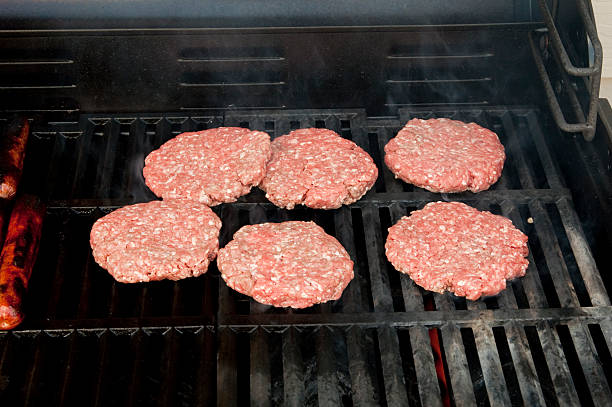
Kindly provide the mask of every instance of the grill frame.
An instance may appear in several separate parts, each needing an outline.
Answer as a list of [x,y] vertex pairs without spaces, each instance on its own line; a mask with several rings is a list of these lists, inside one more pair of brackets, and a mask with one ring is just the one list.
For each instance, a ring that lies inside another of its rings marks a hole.
[[[536,107],[498,107],[462,109],[400,109],[398,117],[368,118],[364,110],[232,111],[223,116],[155,115],[83,115],[78,122],[34,124],[23,187],[37,190],[51,184],[46,193],[50,203],[39,258],[28,295],[27,320],[16,331],[0,333],[0,376],[9,379],[0,399],[34,404],[59,387],[58,404],[69,404],[77,395],[100,405],[115,401],[131,404],[233,404],[252,403],[433,405],[442,403],[428,332],[433,329],[440,335],[453,404],[600,404],[612,399],[607,380],[609,365],[612,327],[610,300],[575,209],[571,191],[566,185],[551,145],[559,135]],[[339,301],[300,311],[280,310],[256,304],[226,287],[214,266],[208,274],[195,280],[122,287],[93,263],[87,242],[89,227],[96,218],[121,205],[149,199],[137,185],[143,181],[128,170],[151,149],[176,133],[221,125],[245,125],[279,136],[296,125],[300,127],[324,125],[353,140],[371,154],[379,166],[381,177],[371,192],[355,204],[332,211],[276,209],[259,191],[215,209],[222,217],[221,247],[242,224],[289,219],[313,219],[339,239],[356,263],[356,277]],[[515,282],[497,298],[467,303],[450,295],[427,294],[386,262],[383,251],[385,228],[409,211],[437,199],[457,200],[507,216],[530,237],[530,266],[525,277]],[[509,156],[501,181],[487,192],[446,195],[427,192],[396,181],[382,164],[382,147],[404,122],[414,116],[469,119],[498,132]],[[78,174],[93,167],[101,187],[78,183]],[[95,290],[108,300],[102,310],[92,311],[96,296],[84,303]],[[135,192],[132,196],[119,196],[111,190],[117,185]],[[95,354],[89,366],[81,361],[82,352]],[[199,352],[196,367],[186,350]],[[423,308],[428,301],[435,303],[435,311]],[[73,174],[75,179],[61,179],[63,174]],[[40,173],[50,174],[41,182]]]

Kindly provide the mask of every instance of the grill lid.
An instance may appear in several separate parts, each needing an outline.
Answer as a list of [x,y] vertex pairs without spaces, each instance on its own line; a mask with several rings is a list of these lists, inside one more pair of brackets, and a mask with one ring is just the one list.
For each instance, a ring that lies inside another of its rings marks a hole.
[[195,0],[183,1],[179,4],[162,0],[138,1],[79,0],[43,2],[36,0],[14,1],[3,1],[0,11],[0,25],[1,29],[34,28],[42,29],[81,28],[161,28],[198,27],[202,28],[257,27],[350,26],[395,25],[475,24],[511,23],[536,21],[538,15],[537,6],[528,0],[500,0],[493,2],[478,0],[464,0],[460,2],[444,0],[417,0],[405,1],[389,0],[372,2],[367,0],[342,0],[331,2],[323,0],[299,1],[273,0],[227,0],[222,2],[211,0]]

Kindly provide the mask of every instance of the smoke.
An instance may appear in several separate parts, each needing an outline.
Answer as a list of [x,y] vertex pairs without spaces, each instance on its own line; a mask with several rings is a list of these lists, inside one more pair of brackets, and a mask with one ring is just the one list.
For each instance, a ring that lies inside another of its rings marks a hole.
[[425,30],[407,34],[390,49],[387,59],[386,82],[387,87],[386,104],[392,110],[406,106],[433,106],[479,104],[488,104],[493,86],[493,77],[492,72],[494,57],[494,47],[488,31],[480,31],[476,36],[474,32],[455,30],[448,28],[440,30]]

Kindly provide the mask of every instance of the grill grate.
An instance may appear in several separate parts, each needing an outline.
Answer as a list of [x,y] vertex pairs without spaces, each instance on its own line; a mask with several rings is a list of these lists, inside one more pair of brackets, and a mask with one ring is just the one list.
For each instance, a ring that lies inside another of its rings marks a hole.
[[[34,126],[23,180],[27,188],[45,193],[50,202],[40,253],[29,290],[26,321],[18,330],[0,334],[0,402],[70,404],[107,405],[116,403],[174,405],[210,404],[303,405],[440,405],[447,394],[453,405],[608,404],[612,399],[608,377],[612,334],[611,303],[567,189],[549,149],[540,112],[532,109],[491,108],[472,110],[400,110],[398,118],[367,118],[363,110],[329,111],[229,111],[223,116],[117,116],[83,115],[79,122]],[[313,219],[341,241],[355,262],[355,278],[338,301],[301,310],[278,309],[258,304],[226,287],[214,265],[204,277],[184,281],[129,285],[118,284],[94,263],[87,240],[93,221],[118,206],[155,198],[145,187],[140,172],[145,155],[175,134],[223,125],[243,125],[278,136],[298,127],[328,127],[355,141],[373,156],[381,172],[375,187],[359,203],[333,211],[277,209],[257,190],[235,203],[214,208],[223,220],[222,247],[241,225],[271,221]],[[458,200],[508,217],[529,236],[530,264],[526,277],[512,282],[499,296],[474,302],[426,292],[392,268],[383,255],[387,228],[401,217],[433,200]],[[408,118],[439,116],[474,121],[498,132],[508,155],[502,179],[489,190],[478,194],[435,194],[398,182],[382,163],[382,148]],[[447,378],[445,387],[437,377],[431,337],[439,337],[441,362]]]

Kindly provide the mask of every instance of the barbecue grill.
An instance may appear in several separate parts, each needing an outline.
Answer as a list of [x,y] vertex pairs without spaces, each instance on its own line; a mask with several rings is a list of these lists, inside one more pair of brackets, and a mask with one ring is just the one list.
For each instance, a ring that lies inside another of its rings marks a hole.
[[[601,52],[589,4],[583,0],[547,3],[543,0],[366,2],[202,1],[180,8],[170,2],[43,1],[4,1],[0,11],[0,134],[15,114],[32,120],[21,190],[41,196],[48,204],[39,254],[26,297],[26,320],[15,330],[0,333],[0,405],[320,405],[609,405],[612,401],[612,307],[609,299],[612,225],[611,139],[612,111],[607,101],[598,98]],[[381,173],[373,189],[357,203],[332,211],[275,208],[258,189],[234,203],[213,208],[223,221],[220,245],[225,245],[240,226],[268,221],[314,220],[342,243],[355,262],[355,277],[340,300],[295,311],[264,306],[227,288],[214,264],[202,278],[141,284],[119,284],[93,261],[88,236],[95,219],[123,205],[156,199],[144,184],[141,172],[145,156],[176,134],[220,126],[240,126],[265,131],[274,138],[296,128],[327,127],[352,140],[372,155]],[[388,263],[383,253],[387,229],[402,216],[435,200],[455,200],[508,217],[529,236],[529,267],[525,277],[514,281],[498,296],[475,301],[424,291]],[[500,181],[482,193],[434,194],[396,180],[383,163],[383,146],[412,117],[444,117],[475,122],[498,133],[508,158]]]

